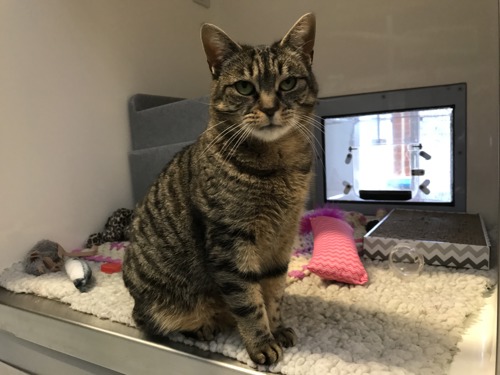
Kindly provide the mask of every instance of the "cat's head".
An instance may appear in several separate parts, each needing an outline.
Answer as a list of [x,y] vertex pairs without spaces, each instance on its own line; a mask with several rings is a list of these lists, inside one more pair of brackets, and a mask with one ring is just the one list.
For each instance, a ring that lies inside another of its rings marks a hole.
[[219,28],[210,24],[204,24],[200,32],[213,80],[211,106],[215,121],[225,127],[233,127],[234,132],[239,131],[241,136],[249,136],[270,142],[280,138],[294,128],[303,131],[304,124],[309,123],[317,97],[317,85],[311,69],[315,34],[315,15],[308,13],[300,18],[281,40],[271,45],[253,47],[236,43]]

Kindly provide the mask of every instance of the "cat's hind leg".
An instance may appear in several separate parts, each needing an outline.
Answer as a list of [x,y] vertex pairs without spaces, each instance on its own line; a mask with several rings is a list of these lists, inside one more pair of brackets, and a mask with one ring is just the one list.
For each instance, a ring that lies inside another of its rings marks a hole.
[[150,334],[160,336],[166,336],[171,333],[175,332],[179,332],[189,337],[199,340],[209,341],[214,339],[215,335],[224,328],[218,316],[218,310],[213,303],[205,301],[199,301],[192,309],[187,309],[177,306],[170,306],[158,301],[151,302],[147,304],[136,301],[133,311],[133,317],[139,328]]

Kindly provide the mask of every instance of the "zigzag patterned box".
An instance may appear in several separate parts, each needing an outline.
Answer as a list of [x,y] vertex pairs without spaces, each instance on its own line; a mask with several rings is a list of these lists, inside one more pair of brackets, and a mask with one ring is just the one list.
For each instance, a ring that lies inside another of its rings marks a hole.
[[387,260],[393,247],[402,242],[407,243],[422,254],[427,264],[460,268],[489,269],[490,265],[490,242],[482,218],[476,214],[442,212],[396,209],[392,211],[364,236],[362,255],[372,259]]

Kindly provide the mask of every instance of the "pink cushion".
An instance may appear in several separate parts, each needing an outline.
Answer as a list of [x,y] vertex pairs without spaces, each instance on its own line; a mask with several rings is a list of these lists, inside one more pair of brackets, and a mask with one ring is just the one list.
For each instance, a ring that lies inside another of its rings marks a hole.
[[353,284],[365,284],[368,280],[368,275],[358,255],[353,237],[353,230],[351,226],[344,221],[331,217],[314,217],[310,219],[311,221],[314,238],[314,245],[312,258],[307,267],[312,272],[325,279],[330,280]]

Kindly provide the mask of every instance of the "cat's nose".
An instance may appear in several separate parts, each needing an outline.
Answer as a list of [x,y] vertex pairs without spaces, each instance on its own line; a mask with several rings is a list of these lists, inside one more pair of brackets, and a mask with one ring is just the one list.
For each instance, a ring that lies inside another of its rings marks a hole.
[[278,106],[275,106],[271,107],[261,108],[261,111],[265,114],[270,118],[272,118],[278,109]]
[[271,119],[278,109],[279,105],[279,104],[276,97],[273,93],[266,91],[260,92],[260,96],[258,104],[259,104],[259,109]]

